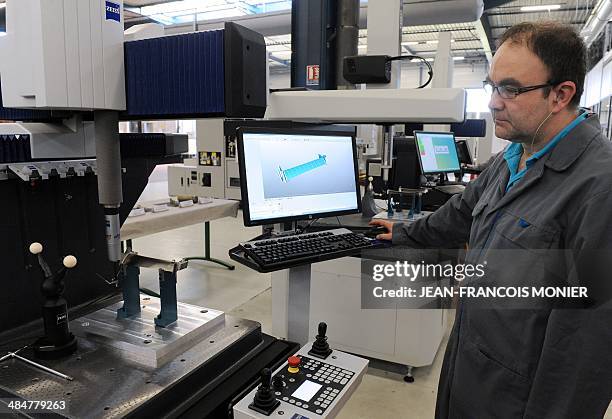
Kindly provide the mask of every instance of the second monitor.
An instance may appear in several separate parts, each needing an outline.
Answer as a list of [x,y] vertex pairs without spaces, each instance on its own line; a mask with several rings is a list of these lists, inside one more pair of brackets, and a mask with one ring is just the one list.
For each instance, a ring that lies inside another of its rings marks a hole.
[[438,132],[414,131],[414,135],[416,140],[417,152],[422,172],[424,175],[433,174],[459,172],[461,169],[455,142],[454,134],[449,132]]

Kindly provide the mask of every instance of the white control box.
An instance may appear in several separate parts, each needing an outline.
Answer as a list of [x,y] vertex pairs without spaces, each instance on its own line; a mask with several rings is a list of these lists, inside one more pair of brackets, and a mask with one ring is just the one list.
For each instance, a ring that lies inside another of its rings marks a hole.
[[208,171],[202,166],[193,166],[180,164],[168,165],[168,196],[186,195],[202,197],[213,197],[217,196],[213,193],[214,187],[214,181],[217,180],[223,181],[221,175],[216,177]]
[[17,108],[36,108],[78,110],[126,110],[123,42],[124,44],[123,0],[6,0],[6,36],[0,37],[0,76],[3,106]]
[[253,402],[257,389],[254,389],[242,399],[233,407],[234,419],[266,419],[275,418],[280,419],[303,418],[313,419],[324,418],[333,418],[337,415],[359,385],[367,370],[368,360],[339,351],[333,350],[324,360],[308,353],[312,347],[312,341],[303,347],[295,354],[300,360],[297,372],[286,363],[273,372],[271,388],[279,402],[278,406],[268,416],[249,407]]

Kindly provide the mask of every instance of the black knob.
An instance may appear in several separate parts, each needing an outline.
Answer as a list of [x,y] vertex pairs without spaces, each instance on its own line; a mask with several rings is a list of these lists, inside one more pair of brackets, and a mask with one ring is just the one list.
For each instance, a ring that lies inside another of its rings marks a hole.
[[278,375],[274,377],[273,382],[273,387],[276,389],[282,389],[284,386],[284,382],[282,378]]
[[261,372],[261,386],[264,387],[270,388],[271,382],[271,370],[267,368],[264,368]]
[[329,346],[326,335],[327,329],[326,323],[322,322],[318,324],[318,334],[314,343],[313,344],[311,349],[308,353],[311,355],[324,359],[330,355],[332,351]]
[[324,322],[320,322],[318,326],[318,336],[316,337],[320,336],[324,337],[326,336],[327,328],[327,324]]

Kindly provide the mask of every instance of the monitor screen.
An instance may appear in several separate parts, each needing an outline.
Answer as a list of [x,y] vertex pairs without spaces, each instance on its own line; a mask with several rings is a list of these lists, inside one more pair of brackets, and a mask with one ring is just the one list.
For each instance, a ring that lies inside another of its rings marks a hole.
[[258,225],[284,221],[301,220],[361,212],[356,159],[356,146],[355,135],[344,132],[298,129],[245,128],[238,131],[239,161],[244,219],[245,225]]
[[323,386],[320,384],[313,382],[309,380],[305,380],[301,386],[295,391],[291,395],[291,396],[307,402],[310,402],[316,394]]
[[417,151],[423,174],[429,174],[455,172],[460,171],[460,165],[459,161],[453,133],[445,132],[435,132],[415,131],[414,133],[417,145]]

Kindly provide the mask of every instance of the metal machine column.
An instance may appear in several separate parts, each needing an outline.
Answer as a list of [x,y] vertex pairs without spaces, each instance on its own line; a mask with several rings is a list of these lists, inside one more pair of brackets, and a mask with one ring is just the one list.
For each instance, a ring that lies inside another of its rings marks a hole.
[[311,264],[301,266],[289,269],[288,279],[289,283],[288,308],[288,331],[287,336],[288,340],[296,342],[303,346],[308,341],[309,335],[310,303],[311,269]]
[[335,42],[333,38],[336,22],[336,0],[292,0],[292,49],[291,72],[291,87],[303,87],[320,90],[336,90],[335,51]]
[[108,256],[110,261],[117,262],[121,261],[121,249],[119,208],[123,200],[122,191],[121,166],[120,144],[118,128],[118,111],[94,111],[98,185],[99,202],[104,208],[106,223],[106,235]]
[[338,6],[336,33],[336,84],[339,89],[352,89],[356,86],[345,80],[343,76],[343,63],[344,57],[358,55],[359,18],[360,12],[360,0],[338,0],[337,8]]
[[[445,31],[447,32],[439,32],[438,37],[438,41],[436,54],[434,62],[434,75],[432,81],[432,88],[452,88],[454,63],[451,51],[451,32]],[[424,130],[437,131],[450,131],[450,124],[428,124],[424,126]]]
[[[368,4],[368,55],[382,55],[397,56],[401,54],[401,45],[403,18],[403,0],[370,0]],[[383,133],[382,156],[382,173],[383,181],[387,182],[392,163],[393,141],[394,134],[392,125],[383,125],[382,129]],[[368,84],[367,89],[399,89],[401,84],[401,63],[395,60],[392,64],[391,80],[390,84]]]

